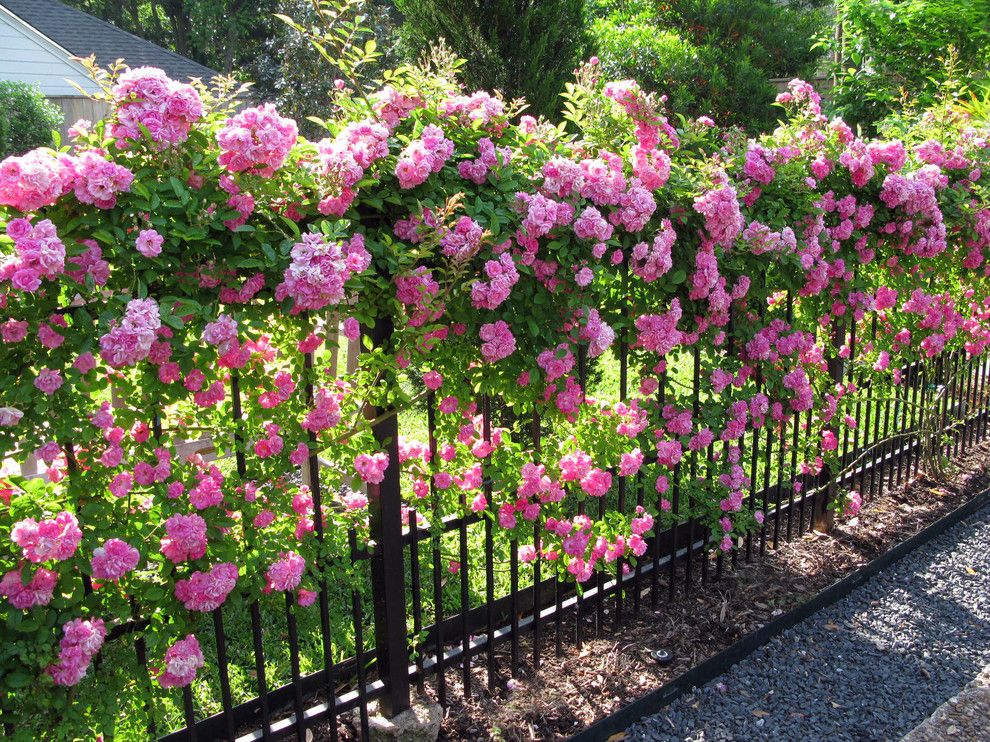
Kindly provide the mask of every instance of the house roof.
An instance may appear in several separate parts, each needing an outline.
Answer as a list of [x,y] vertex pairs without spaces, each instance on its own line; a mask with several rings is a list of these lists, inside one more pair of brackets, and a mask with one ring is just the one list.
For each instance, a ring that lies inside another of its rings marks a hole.
[[219,73],[211,69],[132,34],[84,12],[64,5],[56,0],[0,0],[0,5],[41,34],[77,57],[94,55],[98,64],[105,67],[121,57],[130,67],[151,66],[161,68],[173,79],[186,80],[197,76],[206,82]]

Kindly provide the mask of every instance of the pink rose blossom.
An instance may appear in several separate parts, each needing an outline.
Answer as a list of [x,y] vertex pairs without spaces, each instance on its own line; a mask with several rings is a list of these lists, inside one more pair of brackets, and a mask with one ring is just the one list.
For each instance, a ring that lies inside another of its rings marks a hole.
[[220,607],[234,587],[238,577],[238,567],[232,563],[222,563],[213,566],[208,572],[199,571],[193,572],[189,578],[176,581],[174,590],[176,598],[189,610],[204,612],[208,612]]
[[164,656],[164,670],[157,680],[162,688],[183,687],[190,685],[196,676],[197,670],[203,667],[205,662],[199,643],[193,634],[189,634],[184,639],[177,641],[169,647]]
[[295,589],[300,583],[306,567],[306,560],[295,552],[288,551],[280,554],[279,559],[270,566],[266,573],[266,592],[277,591],[287,591]]
[[86,674],[92,658],[98,653],[104,642],[107,633],[104,621],[100,619],[90,620],[76,618],[63,625],[63,637],[60,642],[60,654],[58,662],[46,668],[46,672],[51,676],[57,685],[73,686],[79,683]]
[[177,564],[192,559],[199,559],[205,554],[207,543],[207,525],[204,519],[196,514],[186,515],[174,514],[165,521],[166,536],[161,538],[161,551],[168,559]]
[[389,464],[388,454],[381,452],[371,454],[360,453],[355,457],[354,464],[355,469],[363,481],[372,484],[380,484],[384,479],[385,472]]
[[92,573],[95,579],[109,581],[116,581],[132,570],[137,566],[140,556],[140,552],[125,541],[113,537],[94,550],[91,562]]
[[141,231],[136,241],[136,248],[139,253],[145,257],[150,258],[157,257],[162,251],[162,246],[164,239],[155,229],[147,229]]
[[23,610],[38,606],[45,606],[51,601],[58,577],[55,572],[42,568],[36,569],[30,581],[25,585],[22,579],[22,567],[5,573],[0,581],[0,595],[7,597],[13,607],[17,609]]
[[34,386],[47,395],[51,395],[61,387],[64,381],[59,370],[44,368],[39,371],[34,381]]

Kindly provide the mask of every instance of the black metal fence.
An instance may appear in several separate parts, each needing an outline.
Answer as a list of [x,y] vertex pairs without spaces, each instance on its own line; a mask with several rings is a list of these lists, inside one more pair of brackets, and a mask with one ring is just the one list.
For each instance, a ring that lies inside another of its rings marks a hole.
[[[276,637],[266,632],[273,603],[226,606],[212,613],[216,674],[221,710],[208,716],[198,709],[191,688],[183,689],[184,729],[174,730],[152,722],[149,732],[166,740],[305,738],[305,730],[317,728],[331,740],[340,737],[338,721],[345,717],[361,738],[368,737],[369,706],[376,701],[380,712],[391,717],[410,707],[412,691],[428,689],[442,705],[455,693],[471,694],[481,682],[492,688],[525,669],[538,672],[542,656],[605,631],[617,631],[627,617],[708,585],[741,560],[749,562],[823,522],[826,504],[837,487],[859,489],[866,498],[879,496],[919,472],[922,449],[932,430],[920,430],[922,410],[936,408],[944,454],[958,454],[987,436],[987,361],[949,352],[932,361],[905,366],[896,392],[869,389],[869,382],[838,361],[829,365],[835,381],[859,382],[867,390],[855,407],[856,428],[840,442],[841,472],[800,473],[797,453],[809,434],[812,412],[792,414],[778,427],[749,431],[743,441],[743,457],[750,481],[748,507],[765,512],[763,525],[740,540],[731,555],[710,549],[711,533],[688,514],[691,504],[681,485],[701,475],[712,450],[687,454],[671,476],[670,497],[676,524],[650,537],[646,554],[633,567],[617,559],[612,572],[596,574],[580,594],[538,560],[523,563],[515,540],[504,548],[494,539],[492,518],[470,513],[462,491],[462,516],[442,517],[435,490],[421,513],[443,528],[420,526],[415,508],[404,514],[398,474],[398,416],[382,416],[374,431],[393,461],[382,484],[368,487],[372,551],[359,549],[354,531],[349,536],[352,555],[366,581],[366,590],[324,584],[319,592],[319,618],[302,628],[288,593]],[[231,689],[230,624],[234,610],[246,611],[249,630],[255,697],[235,704]],[[626,512],[646,503],[659,510],[659,497],[643,472],[631,477],[616,477],[610,505]],[[316,516],[316,537],[322,540],[320,464],[315,454],[307,462]],[[276,684],[267,676],[266,653],[288,652],[291,680]],[[528,444],[539,459],[544,426],[536,413],[527,425]],[[437,455],[435,398],[429,397],[426,413],[431,454]],[[478,400],[486,439],[497,422],[491,399]],[[626,396],[628,344],[619,344],[620,396]],[[241,415],[239,380],[231,379],[235,432]],[[343,616],[353,629],[345,642],[335,642],[333,628]],[[460,566],[455,582],[444,563],[444,549],[453,549]],[[700,361],[698,350],[693,355],[694,407],[698,413]],[[303,651],[316,651],[315,670],[302,672]],[[148,663],[139,631],[133,641],[139,662]],[[236,470],[243,477],[247,470],[242,447],[237,447]],[[115,632],[119,635],[143,625],[137,618]],[[483,487],[490,503],[494,482],[485,475]],[[669,388],[664,382],[656,392],[662,405]],[[579,377],[584,386],[587,365],[580,357]],[[604,515],[606,498],[598,499],[598,515]],[[535,524],[532,538],[539,543],[540,527]],[[847,340],[855,352],[855,332]]]

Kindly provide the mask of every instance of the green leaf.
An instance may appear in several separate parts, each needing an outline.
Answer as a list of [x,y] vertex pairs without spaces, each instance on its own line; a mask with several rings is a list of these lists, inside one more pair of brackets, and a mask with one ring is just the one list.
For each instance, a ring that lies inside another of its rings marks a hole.
[[13,688],[24,688],[30,685],[34,682],[34,678],[29,674],[18,670],[5,675],[4,676],[4,683]]

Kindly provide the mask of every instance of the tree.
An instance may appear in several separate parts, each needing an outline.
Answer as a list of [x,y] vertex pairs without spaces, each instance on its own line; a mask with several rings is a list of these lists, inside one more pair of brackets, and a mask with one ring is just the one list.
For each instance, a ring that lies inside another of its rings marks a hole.
[[400,42],[407,57],[417,58],[441,37],[454,53],[468,61],[465,67],[465,84],[475,88],[500,89],[508,98],[525,97],[532,112],[552,116],[559,110],[558,97],[579,59],[586,50],[586,35],[584,23],[584,0],[396,0],[396,6],[403,17],[400,33]]
[[15,155],[19,155],[31,149],[52,144],[52,132],[61,126],[63,119],[62,111],[44,96],[38,86],[22,82],[0,81],[0,98],[3,102],[0,112],[0,159]]
[[271,36],[283,30],[271,16],[280,6],[279,0],[147,0],[66,0],[68,4],[90,13],[112,24],[223,73],[243,79],[254,79],[262,59],[262,47]]
[[990,0],[839,0],[837,11],[838,30],[827,39],[837,83],[833,96],[836,109],[849,123],[872,130],[876,122],[897,110],[908,93],[922,107],[932,104],[940,86],[947,78],[947,61],[950,45],[955,51],[954,75],[964,83],[975,78],[985,78],[990,55]]
[[795,0],[790,4],[769,0],[672,0],[662,3],[652,0],[595,0],[589,7],[591,41],[608,76],[638,79],[645,87],[668,95],[673,111],[691,115],[711,115],[724,124],[736,124],[755,131],[774,125],[776,115],[770,106],[776,93],[770,78],[811,74],[820,54],[814,47],[815,37],[824,24],[819,0]]

